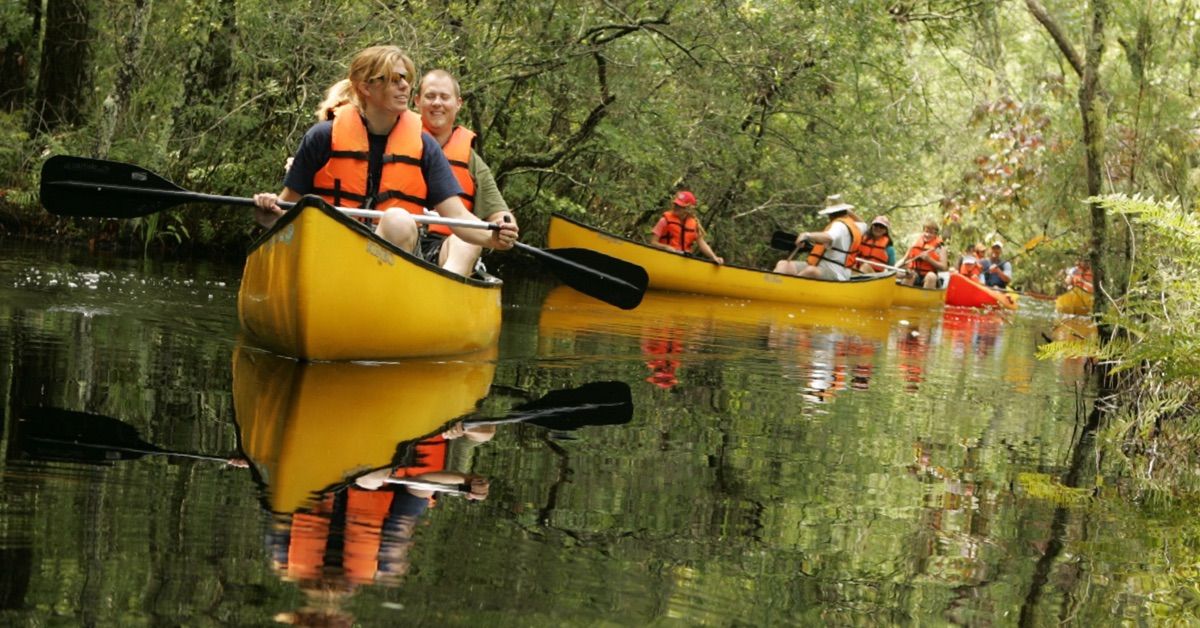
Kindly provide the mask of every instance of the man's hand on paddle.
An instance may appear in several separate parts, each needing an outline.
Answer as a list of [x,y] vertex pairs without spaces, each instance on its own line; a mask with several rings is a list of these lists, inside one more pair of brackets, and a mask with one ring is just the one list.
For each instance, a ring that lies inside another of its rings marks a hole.
[[493,243],[492,248],[500,250],[508,250],[513,247],[519,236],[519,229],[515,217],[511,212],[503,211],[489,216],[489,221],[500,226],[499,230],[493,232],[492,239]]

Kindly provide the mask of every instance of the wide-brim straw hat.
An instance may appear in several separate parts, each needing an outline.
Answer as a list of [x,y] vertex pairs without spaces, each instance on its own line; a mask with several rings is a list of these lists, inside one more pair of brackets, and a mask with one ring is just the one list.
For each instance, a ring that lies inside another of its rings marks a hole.
[[823,216],[853,210],[854,206],[843,201],[840,194],[827,196],[825,200],[825,207],[817,213]]

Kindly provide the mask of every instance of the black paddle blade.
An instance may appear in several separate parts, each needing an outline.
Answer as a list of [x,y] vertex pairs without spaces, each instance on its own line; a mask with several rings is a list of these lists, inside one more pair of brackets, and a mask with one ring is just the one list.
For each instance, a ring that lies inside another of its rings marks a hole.
[[648,273],[640,266],[590,249],[570,248],[544,250],[517,242],[516,247],[537,257],[565,284],[578,291],[622,309],[634,309],[641,303],[648,284]]
[[114,418],[94,414],[47,407],[34,407],[23,410],[18,416],[15,432],[15,439],[19,450],[31,459],[79,462],[92,464],[139,458],[148,453],[156,453],[158,448],[142,440],[135,428]]
[[[790,252],[797,250],[796,240],[799,235],[789,233],[782,231],[775,231],[772,236],[770,245],[773,249]],[[812,247],[807,242],[805,245],[798,248],[802,250],[806,250]]]
[[189,193],[171,182],[148,170],[131,164],[72,156],[58,155],[50,158],[43,164],[40,187],[40,201],[49,212],[59,215],[87,217],[132,218],[152,214],[187,201]]
[[631,392],[628,384],[618,381],[603,381],[589,383],[577,388],[553,391],[539,399],[517,407],[512,418],[553,430],[571,430],[586,426],[618,425],[629,423],[633,415],[633,406]]

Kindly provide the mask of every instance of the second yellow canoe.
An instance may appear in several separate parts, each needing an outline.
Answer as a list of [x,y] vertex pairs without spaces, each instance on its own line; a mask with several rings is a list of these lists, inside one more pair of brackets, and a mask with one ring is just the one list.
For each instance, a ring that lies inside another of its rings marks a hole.
[[890,273],[843,282],[803,278],[732,265],[719,265],[712,262],[673,253],[599,230],[557,214],[551,216],[547,246],[554,248],[574,247],[591,249],[644,267],[649,275],[649,287],[656,289],[746,299],[758,299],[833,308],[883,309],[890,307],[895,294],[894,275]]

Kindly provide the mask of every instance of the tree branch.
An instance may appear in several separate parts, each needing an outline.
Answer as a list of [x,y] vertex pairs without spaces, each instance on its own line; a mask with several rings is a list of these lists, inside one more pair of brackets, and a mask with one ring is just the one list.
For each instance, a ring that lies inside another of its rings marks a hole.
[[1084,64],[1060,27],[1037,0],[1025,0],[1026,5],[1031,14],[1042,24],[1055,42],[1079,77],[1083,78],[1084,70]]

